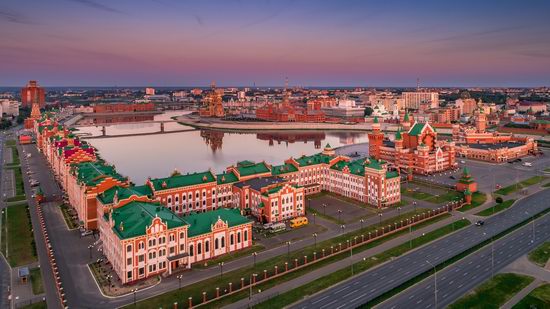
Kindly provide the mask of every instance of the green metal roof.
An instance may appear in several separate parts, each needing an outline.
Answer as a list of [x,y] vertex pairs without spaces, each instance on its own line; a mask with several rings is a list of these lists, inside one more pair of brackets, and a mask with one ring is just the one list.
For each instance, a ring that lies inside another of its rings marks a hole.
[[85,162],[74,165],[75,170],[78,176],[78,181],[85,184],[87,186],[94,186],[100,183],[103,179],[107,177],[111,177],[117,180],[123,181],[127,181],[127,178],[119,174],[114,167],[115,166],[108,165],[101,161],[94,162]]
[[388,171],[386,174],[386,178],[388,179],[392,178],[399,177],[399,173],[396,171]]
[[[144,196],[148,195],[141,192],[144,188],[149,186],[140,186],[140,190],[135,190],[136,187],[131,187],[127,188],[125,187],[115,186],[98,195],[98,199],[100,200],[102,204],[109,204],[113,203],[113,198],[114,200],[115,192],[118,196],[118,200],[127,199],[133,195],[140,196]],[[149,194],[153,193],[149,190]]]
[[[124,239],[141,236],[146,234],[146,228],[151,225],[152,222],[155,217],[159,217],[167,225],[169,229],[187,225],[187,222],[176,215],[167,208],[157,203],[139,202],[135,201],[127,204],[119,208],[113,209],[112,217],[115,224],[113,228],[114,233],[121,239]],[[108,221],[110,216],[106,214],[102,217]]]
[[368,168],[376,169],[377,170],[381,170],[383,169],[382,164],[383,164],[386,162],[382,160],[377,160],[374,158],[370,158],[368,163],[365,166]]
[[409,114],[410,113],[406,112],[404,117],[404,121],[409,121],[410,120],[409,115]]
[[236,182],[238,181],[238,177],[233,173],[235,172],[224,172],[221,174],[216,175],[217,180],[217,184],[226,184]]
[[378,117],[376,116],[375,115],[373,123],[379,123]]
[[250,220],[240,214],[240,210],[236,209],[219,208],[219,209],[202,213],[194,214],[188,216],[184,219],[190,224],[188,231],[188,236],[191,237],[211,232],[211,227],[219,218],[226,223],[231,227],[240,225],[251,222]]
[[332,158],[332,156],[325,155],[321,153],[318,153],[318,154],[307,156],[304,155],[299,158],[294,159],[299,163],[300,167],[318,164],[328,164]]
[[[207,171],[205,172],[196,172],[191,174],[179,175],[164,178],[152,179],[150,180],[155,190],[163,190],[168,189],[188,186],[202,184],[217,181],[211,171]],[[167,183],[165,187],[163,187],[163,183]]]
[[237,170],[238,170],[241,177],[246,176],[270,172],[269,168],[265,162],[255,163],[251,161],[242,161],[237,163]]
[[414,136],[418,136],[422,131],[425,125],[425,123],[415,123],[415,124],[409,131],[409,135]]
[[298,170],[293,164],[285,163],[286,164],[276,166],[272,166],[272,171],[271,169],[272,175],[278,175],[293,172],[299,171]]
[[399,128],[396,133],[395,136],[395,140],[400,140],[402,139],[401,130],[400,128]]
[[365,171],[365,167],[364,160],[357,160],[350,162],[344,161],[340,161],[331,166],[331,169],[342,171],[346,166],[349,168],[350,173],[360,176],[364,176]]

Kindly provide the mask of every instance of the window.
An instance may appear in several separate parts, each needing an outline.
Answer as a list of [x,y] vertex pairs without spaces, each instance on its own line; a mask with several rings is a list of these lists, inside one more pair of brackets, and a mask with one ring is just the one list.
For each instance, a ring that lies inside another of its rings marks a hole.
[[180,253],[183,253],[184,251],[184,244],[181,244],[180,247]]
[[138,245],[139,250],[140,249],[144,249],[144,242],[142,241],[140,241]]
[[224,248],[225,246],[225,236],[222,236],[221,239],[221,247]]
[[217,237],[215,240],[215,250],[219,249],[219,241]]
[[144,267],[141,267],[141,269],[140,267],[138,271],[139,275],[139,276],[143,276],[144,274],[144,269],[145,271]]
[[180,232],[180,239],[184,239],[184,232]]
[[127,247],[127,252],[131,252],[132,251],[132,247],[133,246],[129,245]]
[[168,197],[167,202],[169,205],[172,201],[171,197]]
[[248,239],[248,232],[246,229],[244,232],[244,241],[247,241]]
[[202,194],[203,197],[207,196],[206,195],[206,191],[203,191]]
[[128,271],[127,274],[127,279],[132,279],[132,271]]
[[209,247],[209,241],[205,241],[205,253],[208,253],[210,248]]
[[197,254],[202,254],[202,245],[203,244],[199,243],[197,245]]
[[234,234],[231,234],[230,237],[230,245],[234,245]]
[[179,196],[176,195],[175,198],[175,202],[178,203],[179,201]]
[[239,231],[237,234],[237,243],[240,243],[241,241],[241,234]]
[[194,255],[194,247],[195,246],[191,245],[189,247],[189,255],[192,256]]
[[130,257],[131,258],[127,258],[127,265],[132,265],[132,258]]
[[169,248],[169,252],[170,254],[174,254],[175,252],[175,246],[173,246]]
[[139,255],[138,258],[138,262],[144,262],[144,259],[145,255],[143,254],[141,255]]

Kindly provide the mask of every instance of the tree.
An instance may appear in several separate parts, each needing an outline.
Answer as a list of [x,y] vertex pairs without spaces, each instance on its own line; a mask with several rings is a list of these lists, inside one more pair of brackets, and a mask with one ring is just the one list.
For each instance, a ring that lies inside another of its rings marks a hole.
[[372,115],[373,111],[373,109],[371,107],[367,106],[366,108],[365,106],[364,112],[364,116],[368,116]]
[[495,199],[496,203],[500,204],[503,203],[503,198],[499,196],[500,197],[498,197]]

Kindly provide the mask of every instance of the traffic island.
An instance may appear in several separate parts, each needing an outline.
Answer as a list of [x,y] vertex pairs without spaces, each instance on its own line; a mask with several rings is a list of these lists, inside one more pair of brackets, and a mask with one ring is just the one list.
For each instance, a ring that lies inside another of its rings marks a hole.
[[101,259],[98,260],[98,261],[88,264],[89,269],[93,276],[96,283],[104,295],[113,297],[125,295],[132,293],[135,290],[142,290],[154,286],[160,282],[160,277],[156,276],[150,277],[146,279],[138,281],[132,284],[124,285],[122,284],[120,279],[116,273],[112,269],[109,263]]
[[550,258],[550,241],[547,241],[528,254],[528,259],[533,263],[541,267],[545,267],[545,266],[548,262]]
[[536,288],[511,308],[515,309],[549,308],[550,306],[550,284],[547,283]]

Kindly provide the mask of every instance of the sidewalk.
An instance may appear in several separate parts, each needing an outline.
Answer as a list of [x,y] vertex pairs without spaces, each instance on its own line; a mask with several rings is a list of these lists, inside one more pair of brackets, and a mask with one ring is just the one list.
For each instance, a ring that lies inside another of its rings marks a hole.
[[535,279],[534,281],[515,295],[507,302],[502,306],[501,305],[500,309],[510,309],[516,304],[520,301],[532,291],[543,283],[543,281],[539,279]]
[[30,270],[39,267],[39,262],[35,262],[30,264],[12,268],[11,274],[12,278],[12,296],[15,307],[26,304],[33,303],[37,299],[42,299],[46,295],[43,293],[35,295],[32,290],[32,283],[30,275],[26,283],[22,283],[19,279],[19,269],[26,267]]

